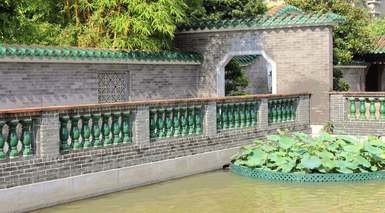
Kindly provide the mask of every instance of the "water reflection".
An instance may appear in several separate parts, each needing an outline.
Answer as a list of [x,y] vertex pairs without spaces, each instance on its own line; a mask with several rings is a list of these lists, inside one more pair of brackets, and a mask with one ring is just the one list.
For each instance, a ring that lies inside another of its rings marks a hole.
[[71,203],[41,210],[36,212],[68,212],[72,213],[81,212],[120,212],[151,213],[156,212],[195,213],[218,212],[223,213],[232,212],[256,212],[260,213],[282,212],[287,213],[312,212],[385,212],[385,182],[349,183],[315,184],[291,184],[261,181],[238,176],[227,171],[217,171],[153,185],[147,186],[99,197]]

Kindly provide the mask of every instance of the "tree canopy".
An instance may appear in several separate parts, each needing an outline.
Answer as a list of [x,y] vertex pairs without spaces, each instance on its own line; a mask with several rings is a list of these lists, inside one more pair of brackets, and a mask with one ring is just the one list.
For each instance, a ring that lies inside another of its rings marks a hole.
[[333,32],[334,34],[334,59],[335,63],[346,63],[351,61],[355,55],[363,54],[371,49],[372,45],[372,40],[369,33],[368,26],[370,22],[369,16],[367,10],[363,7],[356,7],[353,3],[357,4],[357,1],[353,0],[320,0],[316,1],[300,0],[286,0],[287,3],[298,7],[306,11],[315,11],[326,12],[331,11],[342,16],[346,17],[346,21],[336,26]]

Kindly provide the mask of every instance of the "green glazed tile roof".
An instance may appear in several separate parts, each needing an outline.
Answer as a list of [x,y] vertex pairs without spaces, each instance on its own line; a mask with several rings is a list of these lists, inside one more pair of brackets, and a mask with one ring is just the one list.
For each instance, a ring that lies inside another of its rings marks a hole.
[[246,66],[251,64],[256,60],[258,56],[256,55],[243,55],[239,56],[234,56],[232,60],[234,60],[242,66]]
[[299,8],[292,5],[284,5],[273,8],[269,11],[268,12],[269,15],[274,16],[279,16],[293,14],[303,14],[304,12],[300,9]]
[[246,19],[232,19],[212,21],[207,21],[178,26],[178,32],[190,32],[206,30],[238,29],[246,28],[267,27],[276,27],[291,26],[295,25],[299,26],[304,25],[326,25],[338,23],[345,21],[345,18],[341,16],[331,12],[325,13],[297,14],[285,14],[278,16],[262,16],[254,18]]
[[203,56],[197,53],[181,52],[165,51],[155,52],[137,51],[117,50],[95,49],[69,48],[43,47],[36,47],[14,46],[0,46],[0,59],[8,57],[9,58],[28,58],[51,59],[61,59],[84,60],[114,60],[125,61],[129,60],[152,61],[175,61],[196,62],[200,62],[203,60]]

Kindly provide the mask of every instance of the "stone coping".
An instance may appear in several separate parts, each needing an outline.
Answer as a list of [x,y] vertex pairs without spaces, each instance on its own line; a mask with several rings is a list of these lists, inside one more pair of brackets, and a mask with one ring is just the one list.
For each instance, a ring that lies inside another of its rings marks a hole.
[[339,95],[348,96],[365,97],[382,96],[385,96],[385,92],[340,92],[332,91],[334,92],[329,92],[330,95]]
[[114,103],[94,104],[72,105],[57,106],[39,107],[22,108],[12,109],[0,109],[0,116],[11,114],[36,113],[59,111],[82,110],[90,110],[104,108],[119,108],[126,107],[149,106],[153,105],[160,106],[164,105],[164,106],[177,104],[179,105],[195,103],[220,102],[232,101],[239,100],[260,99],[267,98],[278,98],[300,96],[310,96],[310,93],[298,93],[294,94],[267,94],[244,96],[218,97],[187,98],[183,99],[152,100],[121,102]]
[[375,180],[385,180],[385,171],[372,172],[364,173],[358,173],[344,174],[340,173],[320,174],[304,174],[288,173],[276,172],[259,169],[253,169],[233,164],[230,164],[230,171],[236,174],[257,179],[262,179],[270,181],[291,182],[303,182],[316,183],[339,182],[364,181]]

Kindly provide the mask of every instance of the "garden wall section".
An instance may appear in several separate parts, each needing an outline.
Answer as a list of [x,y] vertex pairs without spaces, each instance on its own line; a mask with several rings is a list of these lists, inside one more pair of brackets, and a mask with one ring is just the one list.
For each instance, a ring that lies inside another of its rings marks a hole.
[[198,96],[196,90],[199,64],[168,63],[148,64],[97,63],[77,62],[25,62],[25,60],[21,60],[14,62],[0,62],[0,77],[1,81],[0,88],[0,109],[27,107],[80,104],[84,104],[125,101],[132,100],[163,99],[174,98],[186,98]]

